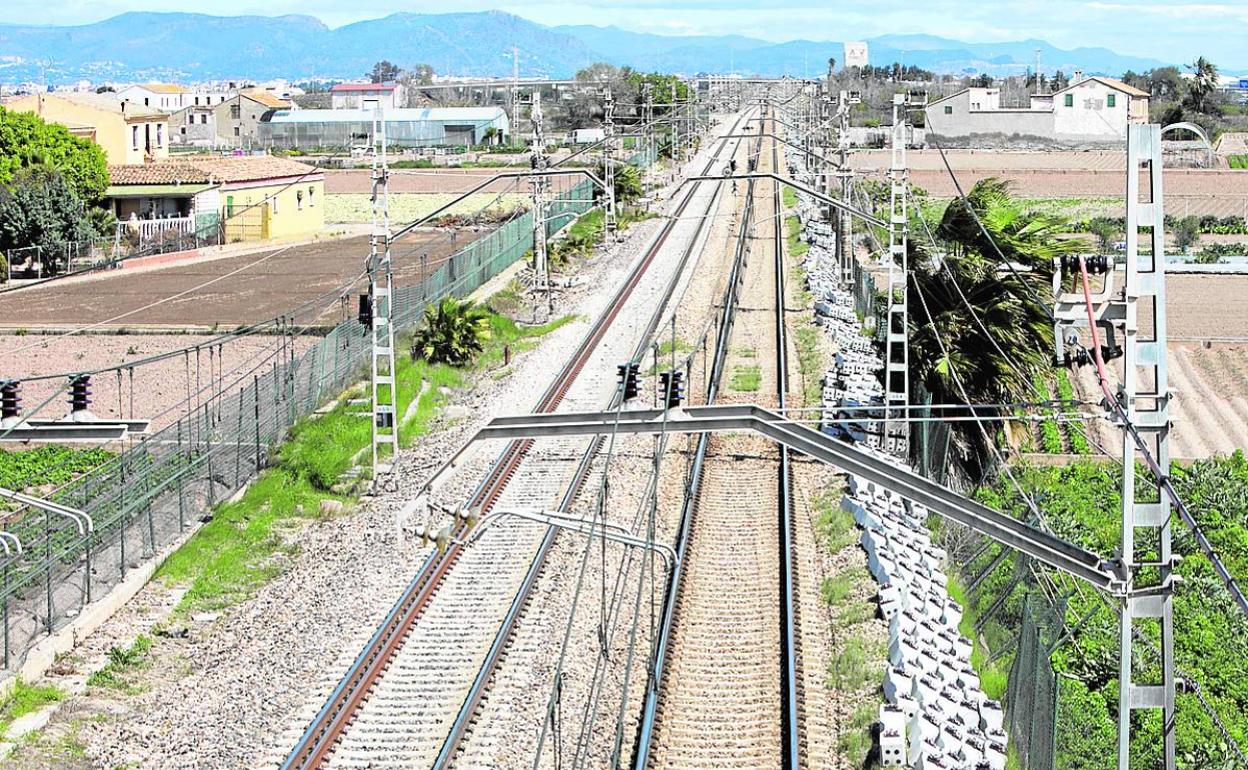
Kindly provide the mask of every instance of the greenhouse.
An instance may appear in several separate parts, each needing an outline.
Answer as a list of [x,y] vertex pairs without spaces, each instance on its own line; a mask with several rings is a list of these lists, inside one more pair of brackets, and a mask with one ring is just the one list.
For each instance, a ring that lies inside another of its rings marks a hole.
[[[501,142],[510,132],[508,117],[503,109],[496,107],[477,108],[406,108],[385,111],[386,133],[389,145],[401,147],[437,147],[470,146]],[[267,121],[260,123],[260,134],[265,146],[283,149],[308,149],[367,145],[372,129],[374,112],[364,109],[306,109],[302,110],[277,110]]]

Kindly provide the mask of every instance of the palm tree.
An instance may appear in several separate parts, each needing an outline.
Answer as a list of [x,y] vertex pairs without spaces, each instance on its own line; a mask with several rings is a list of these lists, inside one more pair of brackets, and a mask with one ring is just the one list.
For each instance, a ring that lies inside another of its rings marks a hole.
[[1207,113],[1210,109],[1209,96],[1219,87],[1219,77],[1217,67],[1211,62],[1201,55],[1189,68],[1193,71],[1194,76],[1189,87],[1188,103],[1191,108],[1201,113]]
[[413,338],[412,356],[433,363],[444,363],[461,366],[471,362],[483,349],[491,335],[489,313],[483,308],[468,300],[459,300],[449,296],[437,304],[428,306],[424,313],[424,322]]
[[[1056,238],[1069,224],[1055,216],[1026,212],[1011,195],[1006,181],[989,178],[977,183],[965,199],[951,203],[934,232],[938,253],[927,252],[912,243],[912,273],[908,294],[912,375],[932,396],[934,416],[968,415],[967,409],[953,405],[1018,403],[1034,400],[1033,377],[1049,370],[1054,332],[1047,308],[1054,257],[1078,251],[1081,242]],[[952,423],[970,475],[979,479],[990,449],[980,428],[973,422]],[[975,413],[989,416],[1010,410],[980,408]]]

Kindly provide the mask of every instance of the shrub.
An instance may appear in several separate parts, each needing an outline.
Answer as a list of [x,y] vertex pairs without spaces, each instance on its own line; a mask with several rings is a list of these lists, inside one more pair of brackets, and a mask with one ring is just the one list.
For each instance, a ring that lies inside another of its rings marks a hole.
[[464,365],[473,361],[490,338],[490,324],[488,311],[469,300],[458,300],[448,297],[438,304],[429,306],[424,312],[424,323],[414,336],[412,350],[413,358],[435,363],[445,363],[453,365]]

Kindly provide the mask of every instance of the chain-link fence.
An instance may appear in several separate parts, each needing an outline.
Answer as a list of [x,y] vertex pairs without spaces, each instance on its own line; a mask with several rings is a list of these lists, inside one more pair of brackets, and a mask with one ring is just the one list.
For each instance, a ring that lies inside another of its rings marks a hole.
[[1055,610],[1042,598],[1031,592],[1023,601],[1021,623],[1004,703],[1011,742],[1024,767],[1030,770],[1055,770],[1057,732],[1058,682],[1051,660],[1052,650],[1059,636],[1060,622],[1056,621]]
[[[5,668],[16,668],[42,636],[65,626],[88,602],[103,596],[146,560],[167,546],[216,503],[234,494],[264,467],[290,427],[361,377],[372,350],[363,326],[349,317],[318,338],[301,335],[289,321],[278,322],[267,344],[226,373],[223,341],[209,352],[208,374],[200,378],[199,350],[184,352],[187,394],[177,421],[140,439],[132,437],[123,452],[50,496],[56,502],[88,513],[94,526],[89,532],[71,519],[29,507],[6,514],[6,529],[20,539],[24,553],[4,555],[0,564],[0,620],[3,624],[3,660]],[[448,296],[466,296],[533,248],[532,214],[527,212],[453,254],[420,282],[395,289],[394,324],[400,332],[419,323],[424,306]],[[567,222],[566,214],[582,214],[592,206],[593,189],[583,181],[551,205],[547,229],[552,232]]]

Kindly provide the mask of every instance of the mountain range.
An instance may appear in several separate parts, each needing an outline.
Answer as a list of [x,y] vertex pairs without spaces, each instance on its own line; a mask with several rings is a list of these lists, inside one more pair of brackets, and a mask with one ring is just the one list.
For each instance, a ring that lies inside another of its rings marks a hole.
[[[359,78],[382,58],[404,67],[427,62],[439,73],[463,76],[509,76],[513,69],[513,51],[521,77],[566,77],[596,60],[637,69],[691,74],[707,72],[773,76],[817,76],[826,70],[828,58],[842,59],[842,42],[801,40],[778,43],[742,36],[667,36],[592,26],[545,26],[508,13],[491,12],[427,14],[401,13],[331,29],[313,16],[217,16],[187,13],[128,12],[96,23],[74,26],[0,24],[0,82],[46,82],[60,84],[88,78],[92,82],[162,80]],[[896,61],[946,74],[985,73],[997,76],[1022,72],[1033,65],[1039,48],[1043,71],[1080,69],[1091,74],[1119,75],[1127,69],[1141,70],[1164,65],[1162,61],[1121,55],[1104,48],[1060,49],[1038,40],[997,43],[968,43],[927,35],[889,35],[867,40],[872,64],[886,65]]]

